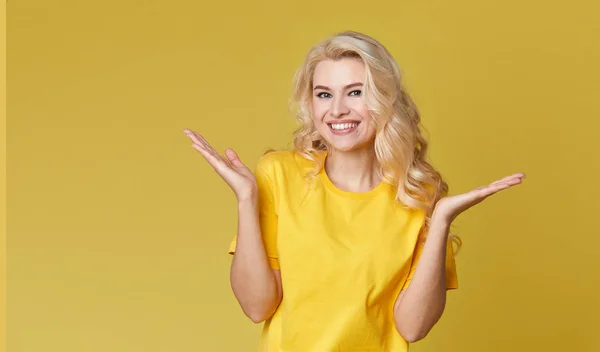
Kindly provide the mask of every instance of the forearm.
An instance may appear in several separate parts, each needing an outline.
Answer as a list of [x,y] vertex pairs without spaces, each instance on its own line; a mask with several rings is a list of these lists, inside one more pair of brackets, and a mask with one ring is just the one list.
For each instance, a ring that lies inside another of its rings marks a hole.
[[446,282],[445,267],[449,225],[444,221],[439,221],[433,217],[426,241],[410,285],[403,293],[395,307],[394,312],[397,329],[407,341],[413,342],[424,338],[440,318],[444,310],[446,301]]
[[274,311],[279,303],[281,297],[275,275],[268,262],[266,252],[262,240],[258,212],[258,204],[256,199],[238,202],[238,232],[236,249],[231,267],[230,278],[233,291],[245,314],[255,322],[259,322],[269,317]]

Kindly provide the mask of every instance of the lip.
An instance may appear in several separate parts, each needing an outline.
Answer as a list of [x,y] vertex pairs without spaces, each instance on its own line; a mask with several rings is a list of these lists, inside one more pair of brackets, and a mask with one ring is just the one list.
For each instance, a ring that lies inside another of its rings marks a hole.
[[[347,135],[356,131],[360,125],[362,121],[348,120],[335,120],[337,121],[327,122],[330,131],[335,135]],[[352,128],[345,130],[337,130],[333,129],[331,125],[334,124],[342,124],[344,123],[356,123],[356,126]]]
[[347,120],[339,120],[327,121],[326,124],[330,125],[335,123],[336,124],[353,123],[359,123],[362,121],[354,120],[349,120],[345,119]]

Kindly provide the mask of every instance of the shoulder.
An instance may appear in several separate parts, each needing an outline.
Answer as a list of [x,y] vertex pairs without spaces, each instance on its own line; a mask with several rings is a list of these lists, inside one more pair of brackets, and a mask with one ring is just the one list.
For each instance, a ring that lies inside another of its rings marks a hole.
[[258,161],[256,167],[257,171],[261,171],[271,175],[273,177],[280,175],[294,173],[303,173],[315,167],[316,166],[315,162],[305,157],[293,150],[278,150],[276,151],[270,151],[264,154]]
[[259,158],[257,165],[257,167],[265,168],[269,168],[279,164],[284,164],[290,161],[293,157],[294,151],[282,150],[278,150],[276,151],[269,151]]

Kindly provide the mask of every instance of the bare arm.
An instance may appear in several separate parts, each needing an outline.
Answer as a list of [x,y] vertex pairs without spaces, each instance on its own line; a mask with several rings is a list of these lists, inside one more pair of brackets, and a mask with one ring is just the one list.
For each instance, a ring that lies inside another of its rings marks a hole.
[[396,326],[403,338],[409,342],[415,342],[425,337],[441,317],[445,307],[446,299],[446,276],[445,272],[446,252],[449,226],[444,223],[432,219],[430,230],[419,261],[409,287],[401,292],[396,301],[394,311]]
[[425,337],[441,317],[445,307],[446,299],[446,255],[448,236],[450,224],[463,212],[478,204],[488,197],[500,191],[522,183],[524,173],[516,173],[495,181],[488,185],[475,188],[469,192],[442,198],[436,205],[432,215],[429,233],[410,285],[400,293],[394,307],[394,313],[396,326],[401,335],[409,342],[417,341]]
[[258,203],[254,198],[247,200],[239,200],[238,205],[238,233],[236,249],[230,271],[230,278],[233,291],[245,314],[255,323],[263,321],[272,315],[282,299],[282,289],[280,272],[270,268],[264,246],[262,242],[258,213]]
[[230,149],[226,150],[224,158],[199,134],[190,130],[183,131],[193,143],[192,145],[209,163],[234,192],[238,201],[238,232],[236,248],[230,272],[230,279],[233,291],[245,314],[254,322],[260,322],[271,316],[281,301],[282,295],[282,288],[279,270],[272,270],[269,265],[262,237],[259,216],[258,187],[255,175],[243,164],[236,153]]

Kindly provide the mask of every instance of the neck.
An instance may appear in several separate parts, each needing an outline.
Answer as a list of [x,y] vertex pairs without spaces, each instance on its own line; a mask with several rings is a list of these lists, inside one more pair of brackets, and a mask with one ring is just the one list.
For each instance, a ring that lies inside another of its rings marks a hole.
[[340,189],[352,192],[365,192],[371,190],[379,185],[382,180],[377,171],[379,164],[376,157],[375,152],[372,147],[347,152],[343,151],[333,150],[327,155],[324,166],[329,179]]

